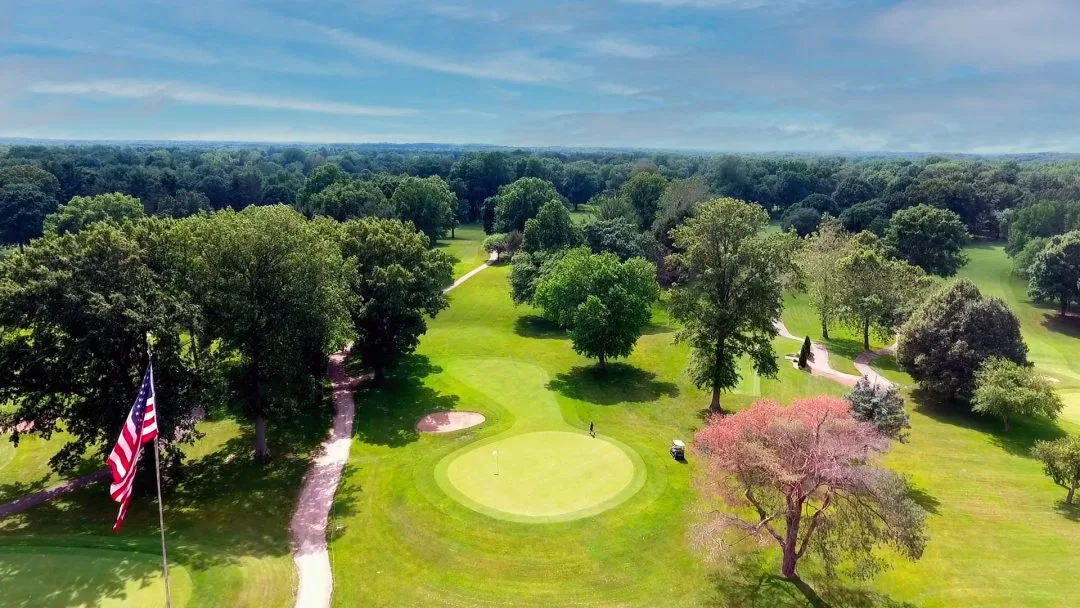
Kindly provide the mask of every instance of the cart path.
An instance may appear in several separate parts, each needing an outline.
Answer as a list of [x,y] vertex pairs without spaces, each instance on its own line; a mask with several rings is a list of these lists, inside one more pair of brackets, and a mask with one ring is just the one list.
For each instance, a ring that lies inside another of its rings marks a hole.
[[[327,530],[330,510],[351,448],[355,406],[353,388],[368,377],[355,378],[347,375],[345,367],[351,344],[341,351],[331,356],[328,366],[328,374],[331,380],[335,407],[335,414],[329,437],[321,444],[310,468],[304,479],[290,526],[293,548],[293,556],[298,572],[298,587],[295,606],[299,608],[324,608],[330,606],[333,590],[333,580],[327,545]],[[497,260],[493,252],[488,261],[459,278],[443,292],[449,292],[488,267]]]
[[0,518],[6,517],[82,488],[93,483],[110,478],[110,470],[106,468],[77,478],[65,481],[44,490],[25,495],[13,501],[0,505]]
[[[861,377],[836,370],[829,365],[829,354],[826,347],[816,342],[811,342],[811,356],[807,362],[812,374],[824,377],[849,387],[853,387]],[[890,387],[894,385],[871,367],[871,363],[877,358],[894,352],[896,344],[889,347],[872,351],[865,351],[859,354],[854,362],[856,368],[861,374],[869,379],[872,384]],[[787,329],[782,320],[778,319],[773,323],[780,336],[802,343],[804,339],[794,335]]]

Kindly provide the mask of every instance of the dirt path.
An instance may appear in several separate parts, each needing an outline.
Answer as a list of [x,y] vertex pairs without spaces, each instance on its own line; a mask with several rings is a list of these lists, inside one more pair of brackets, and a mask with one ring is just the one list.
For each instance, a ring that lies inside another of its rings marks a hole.
[[[811,356],[807,362],[812,374],[822,376],[849,387],[854,386],[861,377],[838,371],[830,366],[828,350],[822,344],[811,342]],[[856,368],[874,384],[880,384],[884,386],[893,386],[892,382],[882,376],[871,367],[872,361],[881,356],[892,353],[895,349],[895,344],[889,347],[873,351],[865,351],[859,354],[854,362]],[[776,320],[774,324],[780,336],[802,343],[804,339],[794,335],[789,331],[781,320]]]
[[[292,536],[294,561],[297,567],[299,581],[295,607],[300,608],[321,608],[330,606],[333,590],[333,580],[327,545],[327,530],[330,510],[351,446],[355,406],[353,390],[360,379],[349,377],[344,369],[350,346],[331,356],[327,371],[332,383],[335,406],[335,416],[329,438],[320,446],[319,453],[305,477],[290,527]],[[488,261],[457,279],[444,293],[451,291],[495,262],[497,256],[493,253]]]

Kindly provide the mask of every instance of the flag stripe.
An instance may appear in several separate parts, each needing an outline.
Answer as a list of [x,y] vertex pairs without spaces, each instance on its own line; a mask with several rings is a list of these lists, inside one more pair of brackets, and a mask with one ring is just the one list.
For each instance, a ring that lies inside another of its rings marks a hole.
[[147,369],[138,395],[131,409],[107,461],[112,473],[112,482],[110,486],[110,495],[112,500],[121,503],[114,526],[114,532],[119,532],[128,511],[142,446],[156,438],[158,434],[152,364]]

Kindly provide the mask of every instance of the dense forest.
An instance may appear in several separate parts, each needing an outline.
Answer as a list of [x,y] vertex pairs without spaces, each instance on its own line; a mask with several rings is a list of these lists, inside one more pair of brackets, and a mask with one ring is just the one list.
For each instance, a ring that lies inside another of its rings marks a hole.
[[[117,192],[137,197],[149,215],[181,218],[201,211],[285,203],[308,215],[328,215],[340,219],[362,216],[409,216],[406,201],[392,202],[395,193],[405,177],[439,178],[409,187],[447,189],[454,195],[451,217],[436,220],[425,232],[483,220],[490,232],[498,189],[522,177],[534,177],[551,183],[564,200],[574,206],[630,190],[630,201],[663,215],[660,193],[692,195],[697,191],[755,202],[801,233],[810,232],[825,212],[840,218],[846,229],[883,232],[887,219],[896,211],[922,203],[956,212],[972,234],[1005,238],[1014,213],[1027,207],[1041,206],[1021,222],[1026,227],[1009,248],[1018,253],[1031,238],[1046,238],[1080,225],[1080,162],[1018,162],[1014,160],[949,159],[944,157],[906,158],[776,157],[632,152],[576,152],[376,150],[347,147],[307,147],[222,148],[113,146],[11,146],[0,150],[0,244],[22,244],[40,235],[45,217],[75,197]],[[642,218],[642,228],[651,227],[652,218]],[[631,177],[647,174],[636,183]]]

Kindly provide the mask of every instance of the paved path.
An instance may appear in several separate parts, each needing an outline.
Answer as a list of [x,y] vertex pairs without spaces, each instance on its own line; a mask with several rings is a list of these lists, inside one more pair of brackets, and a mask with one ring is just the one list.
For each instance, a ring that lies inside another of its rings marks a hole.
[[[854,386],[861,376],[841,372],[832,368],[829,363],[829,354],[827,349],[819,343],[811,342],[811,356],[807,362],[812,374],[822,376],[850,387]],[[874,385],[890,386],[894,384],[882,376],[871,367],[872,361],[881,356],[892,353],[895,349],[895,344],[889,347],[873,351],[865,351],[859,354],[854,362],[856,369],[870,380]],[[781,320],[776,320],[774,324],[780,336],[802,343],[804,339],[794,335],[789,331]]]
[[0,518],[8,516],[22,511],[65,494],[72,492],[88,485],[109,478],[110,473],[109,469],[102,469],[74,479],[65,481],[45,490],[26,495],[16,500],[0,505]]
[[[322,444],[310,470],[306,474],[291,523],[294,561],[297,567],[299,582],[295,607],[300,608],[322,608],[330,606],[333,589],[332,571],[327,546],[327,530],[330,510],[351,446],[355,406],[353,390],[361,379],[349,377],[344,370],[351,345],[331,357],[327,370],[332,383],[336,413],[329,438]],[[451,291],[495,262],[497,258],[494,252],[488,261],[457,279],[444,293]]]

